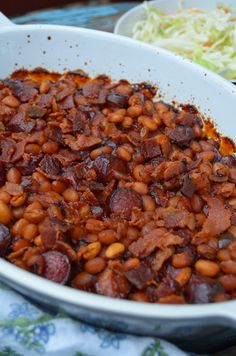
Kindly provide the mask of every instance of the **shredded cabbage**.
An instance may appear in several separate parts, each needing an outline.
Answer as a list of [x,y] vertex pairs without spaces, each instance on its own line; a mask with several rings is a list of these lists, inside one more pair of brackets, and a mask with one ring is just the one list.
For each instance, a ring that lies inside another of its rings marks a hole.
[[194,8],[185,9],[180,5],[179,10],[173,14],[168,14],[161,12],[156,6],[145,3],[146,19],[136,22],[133,28],[133,38],[161,47],[165,48],[190,59],[207,68],[222,75],[226,78],[231,80],[236,79],[236,14],[234,18],[232,11],[222,5],[218,5],[214,10],[207,11]]

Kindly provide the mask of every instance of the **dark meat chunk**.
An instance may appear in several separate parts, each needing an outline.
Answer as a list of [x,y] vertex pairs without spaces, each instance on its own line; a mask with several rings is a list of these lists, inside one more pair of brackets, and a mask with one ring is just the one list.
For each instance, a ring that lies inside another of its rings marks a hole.
[[199,276],[192,276],[190,280],[188,288],[186,292],[186,295],[189,302],[195,304],[200,304],[213,302],[213,297],[217,294],[225,292],[221,284],[216,280],[210,278]]
[[11,163],[9,162],[14,163],[21,159],[24,153],[25,142],[23,141],[21,141],[17,143],[13,140],[10,138],[4,138],[0,143],[1,152],[0,159],[2,162]]
[[47,110],[41,106],[39,105],[34,105],[30,107],[29,107],[27,111],[28,116],[32,118],[41,118],[46,114]]
[[121,217],[126,219],[130,219],[132,211],[135,207],[141,209],[142,209],[142,202],[141,197],[138,193],[131,189],[119,188],[114,191],[110,198],[110,202],[109,204],[111,212]]
[[185,111],[182,111],[176,116],[175,123],[178,125],[192,127],[194,125],[195,121],[195,119],[196,115]]
[[233,168],[231,167],[236,167],[236,159],[234,155],[226,155],[228,156],[223,156],[221,159],[221,163],[228,166],[228,167]]
[[15,116],[13,116],[8,125],[8,129],[12,131],[19,132],[24,131],[22,132],[31,133],[32,131],[36,125],[35,121],[32,120],[27,118],[26,117],[24,112],[19,111]]
[[10,245],[12,240],[11,235],[9,230],[5,225],[1,224],[0,225],[0,257],[4,257],[7,250]]
[[5,82],[6,85],[11,89],[13,94],[19,98],[21,102],[26,102],[30,100],[36,96],[38,92],[38,90],[34,88],[33,84],[32,82],[28,82],[18,79],[10,79]]
[[111,92],[107,97],[107,102],[114,105],[115,106],[122,108],[127,108],[128,106],[128,97],[125,95],[119,93],[113,92]]
[[125,276],[131,284],[133,284],[137,289],[141,289],[145,287],[153,278],[153,274],[150,268],[143,263],[140,263],[138,266],[124,273]]
[[93,82],[89,82],[83,85],[83,95],[88,98],[88,99],[90,103],[99,104],[104,104],[106,101],[106,90],[104,90],[102,85],[101,83]]
[[232,215],[231,216],[231,224],[234,226],[236,226],[236,211],[233,211]]
[[83,133],[84,133],[85,128],[86,126],[87,120],[86,116],[84,112],[75,110],[76,111],[71,112],[69,116],[68,117],[69,120],[72,121],[73,129],[74,132]]
[[38,167],[43,157],[43,153],[37,155],[25,154],[24,155],[24,160],[21,160],[18,162],[16,164],[17,169],[21,172],[22,175],[31,175]]
[[161,155],[161,151],[160,147],[155,138],[151,138],[143,141],[141,147],[141,153],[145,160],[148,160],[157,157]]
[[173,143],[180,145],[188,145],[191,140],[195,138],[195,135],[193,129],[190,127],[181,126],[177,126],[176,128],[167,130],[166,135],[170,138]]
[[187,197],[190,198],[192,197],[197,188],[195,184],[193,184],[192,180],[187,174],[184,179],[183,184],[181,190],[182,194]]
[[126,174],[127,170],[127,167],[125,162],[119,158],[113,155],[107,154],[103,154],[99,156],[98,156],[93,163],[93,167],[95,170],[97,174],[98,179],[102,181],[108,182],[116,178],[117,174]]
[[71,266],[68,257],[64,254],[61,253],[57,251],[49,251],[41,255],[44,257],[45,265],[44,271],[43,273],[43,277],[57,283],[64,284],[67,282],[70,272]]
[[50,129],[49,134],[49,138],[53,141],[59,144],[60,145],[64,145],[63,135],[61,130],[60,127],[56,126],[51,126]]
[[52,156],[47,154],[44,157],[41,161],[39,165],[39,166],[42,170],[44,172],[50,177],[52,177],[57,176],[61,174],[61,167],[60,163],[57,159]]

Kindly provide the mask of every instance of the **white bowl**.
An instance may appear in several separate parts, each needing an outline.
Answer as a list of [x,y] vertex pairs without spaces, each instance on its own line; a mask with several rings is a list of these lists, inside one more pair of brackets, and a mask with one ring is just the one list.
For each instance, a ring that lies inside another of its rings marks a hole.
[[[195,104],[201,112],[213,118],[218,125],[221,132],[236,139],[236,88],[226,80],[205,69],[169,52],[154,47],[125,37],[102,32],[71,27],[48,25],[32,25],[16,26],[0,14],[0,77],[3,78],[11,74],[14,70],[22,68],[31,69],[39,66],[55,71],[74,70],[78,68],[85,70],[93,76],[106,73],[116,80],[123,78],[133,82],[150,81],[159,87],[164,96],[164,100]],[[176,341],[189,341],[190,348],[193,344],[193,338],[197,341],[195,346],[200,345],[199,340],[205,339],[207,345],[209,337],[223,332],[228,327],[236,327],[236,301],[227,302],[208,305],[166,305],[150,304],[114,299],[80,291],[54,283],[18,268],[3,259],[0,259],[0,279],[4,281],[17,290],[31,298],[54,307],[62,308],[72,315],[92,323],[116,329],[135,333],[161,336]],[[218,337],[215,342],[220,342],[222,338]]]
[[[114,29],[114,33],[117,34],[129,37],[132,37],[132,30],[136,22],[140,20],[144,20],[146,17],[146,13],[145,6],[143,3],[137,6],[136,6],[128,11],[120,17],[116,24]],[[182,3],[184,8],[193,8],[193,7],[205,10],[210,10],[216,8],[217,4],[224,4],[232,9],[236,14],[236,1],[234,0],[184,0]],[[149,1],[148,3],[156,6],[162,11],[166,13],[174,13],[179,9],[180,0],[155,0],[153,1]],[[231,81],[236,84],[236,79]]]

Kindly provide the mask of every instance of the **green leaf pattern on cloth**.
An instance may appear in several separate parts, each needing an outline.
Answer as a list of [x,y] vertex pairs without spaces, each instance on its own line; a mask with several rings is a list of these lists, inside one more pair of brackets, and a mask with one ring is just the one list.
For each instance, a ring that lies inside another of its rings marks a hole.
[[[124,321],[117,326],[125,332],[122,333],[110,331],[102,327],[93,326],[80,321],[76,321],[67,316],[65,312],[54,313],[29,301],[20,294],[14,291],[0,281],[0,356],[37,356],[41,355],[56,356],[138,356],[186,356],[186,354],[173,345],[165,341],[149,337],[135,336],[125,333],[127,325]],[[95,323],[103,325],[102,320],[96,320],[95,316],[90,313],[87,319],[90,323]]]

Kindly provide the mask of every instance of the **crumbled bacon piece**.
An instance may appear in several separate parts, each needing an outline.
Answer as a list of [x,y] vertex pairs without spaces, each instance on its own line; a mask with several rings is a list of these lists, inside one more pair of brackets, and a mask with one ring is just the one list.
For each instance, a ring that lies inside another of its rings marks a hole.
[[143,237],[141,237],[136,241],[132,243],[129,247],[129,251],[135,256],[140,257],[145,257],[149,255],[157,248],[163,249],[169,246],[176,245],[180,245],[182,244],[184,240],[179,236],[173,234],[167,231],[166,229],[162,228],[157,228],[159,229],[154,229]]
[[94,146],[102,142],[100,138],[98,138],[90,136],[86,136],[82,134],[78,134],[76,138],[75,138],[72,136],[68,135],[64,135],[64,140],[65,144],[69,146],[71,149],[76,151],[79,150],[83,150]]
[[220,199],[207,196],[203,199],[205,199],[208,205],[209,210],[207,218],[203,225],[203,227],[201,231],[197,234],[197,238],[204,237],[208,238],[218,236],[230,227],[231,223],[230,218],[231,220],[231,212],[229,208],[226,208],[224,204]]

